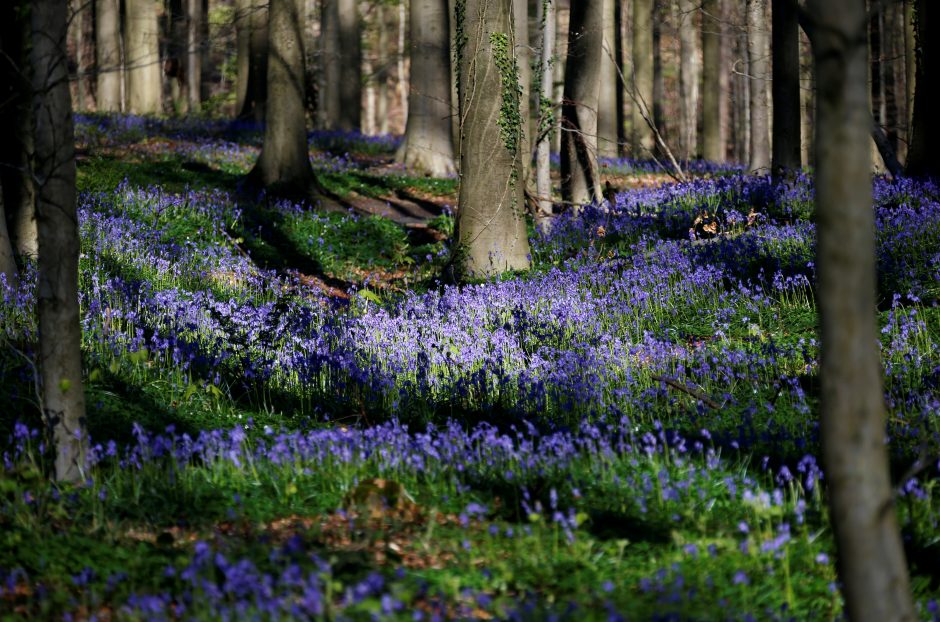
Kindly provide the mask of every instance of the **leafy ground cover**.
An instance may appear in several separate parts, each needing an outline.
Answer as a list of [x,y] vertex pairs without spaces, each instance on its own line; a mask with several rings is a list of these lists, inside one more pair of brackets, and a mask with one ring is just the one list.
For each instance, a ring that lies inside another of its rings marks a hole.
[[[612,161],[605,169],[620,188],[628,175],[640,180],[611,203],[561,215],[548,233],[532,232],[533,272],[461,287],[446,285],[454,180],[413,179],[391,164],[396,141],[346,135],[311,135],[312,162],[332,191],[349,199],[349,213],[324,213],[243,194],[238,182],[259,153],[256,129],[211,122],[79,117],[81,280],[89,428],[94,446],[84,486],[59,488],[47,480],[48,445],[37,419],[32,371],[34,286],[29,275],[3,288],[0,402],[13,405],[2,421],[3,461],[0,497],[0,613],[13,619],[692,619],[839,619],[841,611],[817,440],[817,336],[814,300],[812,179],[802,176],[780,183],[697,162],[690,183],[652,184],[656,164]],[[940,545],[936,489],[940,467],[940,188],[928,181],[874,179],[882,349],[898,505],[921,617],[940,620]],[[383,198],[425,211],[420,219],[376,215],[370,201]]]

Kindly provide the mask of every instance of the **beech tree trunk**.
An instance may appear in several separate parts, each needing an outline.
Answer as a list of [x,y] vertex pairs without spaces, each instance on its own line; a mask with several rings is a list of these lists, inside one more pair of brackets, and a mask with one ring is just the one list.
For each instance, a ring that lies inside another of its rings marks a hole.
[[509,270],[524,270],[530,266],[529,247],[524,216],[523,185],[520,146],[521,121],[517,70],[513,54],[514,48],[511,0],[465,0],[457,14],[457,30],[467,35],[455,42],[459,62],[460,180],[458,195],[457,238],[462,276],[475,278],[491,276]]
[[35,258],[38,253],[37,230],[31,156],[33,149],[32,119],[30,38],[31,28],[29,13],[20,2],[0,3],[0,103],[0,126],[6,128],[8,134],[0,142],[0,174],[8,233],[12,239],[12,246],[20,256]]
[[122,108],[121,77],[122,70],[121,51],[120,8],[120,0],[96,0],[95,13],[96,25],[95,32],[97,56],[97,107],[99,112],[120,112]]
[[[556,29],[555,52],[553,67],[553,94],[552,99],[557,107],[564,98],[565,65],[567,57],[569,24],[570,20],[570,4],[555,0]],[[555,126],[552,136],[552,152],[561,153],[561,147],[560,110],[556,109],[555,120]]]
[[162,111],[162,91],[161,66],[159,52],[159,28],[156,10],[157,6],[155,0],[125,0],[126,15],[124,36],[126,56],[127,104],[128,111],[135,114],[156,114]]
[[530,182],[532,165],[531,134],[531,119],[530,100],[532,76],[531,71],[532,56],[529,39],[528,21],[528,0],[513,0],[513,16],[516,63],[519,77],[520,95],[520,114],[522,119],[520,152],[522,165],[522,174],[527,188]]
[[254,168],[249,175],[249,183],[265,187],[273,194],[296,199],[317,200],[319,188],[309,160],[305,120],[304,21],[301,0],[269,0],[269,38],[270,44],[267,72],[267,91],[268,95],[262,151]]
[[[377,99],[376,103],[377,129],[378,133],[385,135],[390,132],[389,119],[389,91],[388,87],[390,59],[387,53],[389,49],[388,24],[388,16],[383,6],[379,5],[376,9],[377,13],[376,18],[378,25],[378,44],[377,57],[378,66],[375,77],[377,88]],[[448,110],[448,127],[452,126],[452,111]],[[450,67],[449,44],[450,39],[448,35],[448,68]],[[449,74],[447,80],[449,90],[452,81]],[[447,97],[450,101],[450,89]]]
[[397,159],[407,167],[421,174],[437,177],[445,177],[456,173],[452,128],[449,31],[450,31],[447,0],[411,0],[410,15],[410,52],[411,74],[408,117],[404,142]]
[[268,0],[238,0],[237,9],[242,16],[237,23],[239,47],[238,83],[236,109],[238,118],[244,120],[252,119],[259,124],[264,123],[267,97],[268,50],[269,46],[268,33]]
[[78,270],[79,250],[75,182],[74,136],[66,57],[67,0],[44,0],[31,6],[32,29],[31,54],[33,70],[33,111],[35,139],[34,168],[37,191],[36,204],[39,239],[39,273],[37,290],[43,409],[45,418],[53,434],[56,450],[55,471],[59,481],[81,481],[87,442],[84,426],[85,413],[81,366],[81,335],[78,294]]
[[727,68],[722,56],[723,26],[722,0],[702,0],[702,25],[703,77],[702,106],[703,110],[702,129],[702,155],[704,159],[715,162],[725,161],[726,157],[727,126],[725,122],[727,103]]
[[750,108],[749,112],[750,124],[750,157],[749,170],[753,173],[768,173],[771,165],[769,128],[770,114],[768,102],[767,81],[769,74],[769,44],[766,25],[766,17],[767,0],[747,0],[748,71],[750,84],[749,95]]
[[807,36],[801,30],[801,66],[800,70],[801,92],[801,162],[804,167],[810,167],[814,164],[813,144],[815,137],[815,91],[816,91],[811,47]]
[[321,35],[323,39],[323,87],[320,91],[320,100],[323,112],[322,120],[325,128],[347,131],[360,131],[362,102],[361,81],[361,48],[358,10],[356,0],[325,0],[324,4]]
[[597,136],[598,156],[616,158],[619,152],[618,125],[619,118],[618,109],[619,64],[616,54],[616,25],[618,21],[615,14],[620,9],[616,0],[595,0],[603,2],[603,44],[600,63],[599,94],[597,117]]
[[818,120],[816,146],[816,168],[818,301],[821,326],[821,436],[830,510],[838,551],[838,571],[841,580],[847,618],[856,622],[914,620],[906,563],[895,514],[885,438],[885,413],[876,316],[874,214],[872,207],[870,143],[871,118],[867,85],[866,13],[864,0],[810,0],[807,7],[813,24],[809,27],[818,79]]
[[202,0],[186,0],[187,26],[186,67],[185,74],[187,85],[188,104],[191,111],[199,111],[201,106],[202,74],[202,49],[207,43],[201,35],[203,23],[206,17],[202,11]]
[[916,85],[914,102],[912,138],[907,165],[907,174],[913,176],[940,176],[940,152],[936,149],[940,143],[940,119],[937,112],[940,107],[940,98],[935,87],[931,82],[940,61],[937,42],[937,34],[929,29],[929,24],[937,25],[940,21],[938,15],[940,8],[935,0],[917,0],[916,13]]
[[697,125],[699,94],[700,68],[698,63],[697,32],[694,18],[699,4],[698,0],[679,0],[680,72],[679,78],[680,86],[679,156],[686,159],[693,158],[697,152]]
[[[666,137],[668,131],[664,108],[666,96],[665,87],[665,81],[662,62],[662,34],[663,26],[668,16],[668,8],[659,3],[654,1],[653,6],[652,28],[653,56],[653,80],[652,101],[651,105],[653,124],[662,137]],[[655,134],[650,130],[654,143],[654,154],[658,157],[663,155],[661,147],[655,140]]]
[[632,139],[632,152],[637,157],[649,157],[653,152],[655,145],[655,137],[647,121],[653,118],[654,104],[654,83],[653,0],[633,0],[633,30],[632,121],[633,134]]
[[553,65],[556,22],[556,0],[545,0],[539,4],[542,11],[540,18],[542,29],[542,37],[540,65],[540,79],[538,135],[536,162],[536,191],[538,199],[538,211],[536,215],[537,226],[544,229],[552,212],[552,189],[550,171],[551,128],[554,124],[553,79],[554,70]]
[[576,2],[571,5],[564,94],[562,109],[561,190],[564,201],[577,205],[599,202],[603,200],[597,161],[597,115],[601,76],[604,30],[604,3],[600,0],[592,2]]
[[772,0],[772,88],[773,106],[772,173],[777,175],[784,171],[799,169],[801,165],[800,65],[798,9],[790,0]]

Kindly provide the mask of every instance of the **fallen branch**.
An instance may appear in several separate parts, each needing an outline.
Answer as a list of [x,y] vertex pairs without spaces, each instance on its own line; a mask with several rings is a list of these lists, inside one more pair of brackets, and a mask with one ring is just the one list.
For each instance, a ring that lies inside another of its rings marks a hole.
[[653,375],[652,378],[669,386],[685,393],[700,401],[708,407],[714,410],[719,410],[722,406],[712,399],[702,391],[693,387],[688,386],[682,383],[677,379],[661,375]]

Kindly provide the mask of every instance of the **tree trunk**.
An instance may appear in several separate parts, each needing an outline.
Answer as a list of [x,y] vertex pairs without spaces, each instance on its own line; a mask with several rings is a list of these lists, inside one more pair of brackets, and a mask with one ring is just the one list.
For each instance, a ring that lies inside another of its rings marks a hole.
[[616,63],[616,86],[615,90],[616,100],[616,126],[618,147],[617,152],[618,157],[625,156],[629,140],[627,135],[626,120],[626,115],[627,98],[625,78],[625,47],[624,43],[626,24],[625,14],[626,4],[625,0],[614,0],[614,48]]
[[164,79],[169,82],[168,92],[172,103],[173,113],[184,115],[189,112],[189,100],[186,81],[187,67],[186,63],[188,43],[187,30],[187,20],[185,8],[185,0],[171,0],[167,5],[166,31],[170,34],[167,49],[167,55],[163,62],[163,69]]
[[592,2],[576,2],[572,4],[570,15],[568,52],[566,65],[564,94],[562,109],[561,191],[564,201],[578,205],[600,202],[603,198],[597,163],[597,114],[600,89],[603,48],[604,3],[599,0]]
[[842,583],[847,618],[856,622],[873,621],[914,620],[905,560],[894,509],[885,438],[885,415],[876,318],[874,229],[869,154],[871,119],[867,86],[866,13],[864,0],[810,0],[808,8],[813,24],[809,27],[818,78],[818,118],[816,148],[816,168],[818,300],[821,326],[821,436],[829,503],[838,552],[838,570]]
[[251,19],[252,5],[251,0],[236,0],[235,5],[234,22],[236,34],[236,70],[235,93],[235,112],[237,116],[241,115],[247,101],[250,70],[251,36]]
[[346,131],[359,131],[361,126],[361,49],[357,3],[353,0],[325,0],[323,12],[323,23],[321,34],[324,39],[323,50],[324,54],[323,81],[324,87],[320,92],[323,115],[323,124],[325,128]]
[[[389,118],[389,91],[388,87],[389,73],[389,59],[387,52],[389,48],[388,25],[388,16],[383,6],[379,5],[376,9],[377,13],[376,18],[378,26],[378,41],[377,58],[378,66],[375,77],[377,88],[376,115],[378,123],[377,131],[384,136],[390,132]],[[451,126],[452,111],[448,111],[448,125]],[[447,76],[448,89],[450,88],[451,76]],[[448,68],[450,67],[449,60],[449,34],[448,37]],[[450,90],[447,97],[450,98]]]
[[653,23],[653,0],[633,0],[633,74],[632,78],[633,114],[632,124],[633,130],[632,143],[632,151],[635,157],[649,157],[653,152],[655,145],[654,135],[647,121],[653,117],[654,100],[653,69],[654,60]]
[[905,76],[906,114],[905,123],[907,128],[906,137],[908,150],[913,137],[913,118],[917,68],[916,51],[916,21],[914,15],[915,4],[917,0],[903,0],[904,8],[904,42]]
[[773,108],[772,171],[775,176],[783,171],[799,169],[801,165],[801,141],[799,28],[797,7],[789,0],[772,0],[772,86]]
[[[555,0],[556,29],[555,52],[553,67],[553,93],[552,100],[557,107],[563,100],[564,96],[565,64],[567,58],[569,25],[570,19],[570,4]],[[552,152],[561,153],[561,140],[560,117],[556,108],[555,121],[552,137]]]
[[398,158],[407,167],[421,174],[437,177],[445,177],[456,173],[451,125],[452,121],[449,40],[449,18],[446,0],[411,0],[410,19],[410,30],[411,90],[409,96],[409,111],[404,142]]
[[270,44],[267,72],[267,89],[268,97],[262,150],[254,169],[249,174],[249,183],[265,187],[274,194],[296,199],[316,200],[319,189],[309,159],[305,119],[304,57],[303,42],[304,19],[300,0],[269,0],[269,38]]
[[597,136],[598,156],[617,158],[619,150],[618,127],[618,108],[619,62],[616,55],[616,26],[618,22],[614,14],[620,9],[616,0],[598,0],[603,2],[603,45],[601,56],[599,101],[597,115]]
[[697,31],[694,18],[698,4],[697,0],[679,0],[680,72],[679,80],[680,84],[680,136],[679,145],[680,157],[687,159],[695,158],[698,148],[696,143],[700,72],[696,38]]
[[162,83],[160,73],[159,42],[159,31],[155,0],[125,0],[126,13],[125,28],[125,38],[127,85],[127,110],[134,114],[156,114],[162,111]]
[[[246,52],[246,61],[239,61],[239,83],[244,83],[244,98],[236,107],[239,119],[245,120],[252,119],[259,124],[264,123],[267,99],[269,38],[268,33],[269,4],[268,0],[238,0],[248,13],[242,21],[244,35],[239,35],[241,41],[239,51],[240,58],[244,48]],[[242,65],[248,66],[243,70]]]
[[554,125],[553,78],[554,71],[553,66],[556,20],[556,0],[545,0],[539,4],[542,10],[540,20],[542,27],[542,42],[540,64],[540,82],[538,136],[536,163],[536,191],[538,199],[538,210],[536,216],[537,227],[545,229],[552,212],[552,189],[550,173],[550,129]]
[[186,0],[186,23],[187,27],[186,66],[185,75],[187,83],[188,104],[191,111],[199,111],[201,107],[202,73],[202,49],[208,42],[201,37],[202,26],[205,18],[202,12],[202,0]]
[[771,165],[769,135],[769,112],[767,86],[767,80],[769,73],[769,44],[766,27],[766,14],[767,0],[747,0],[748,71],[750,83],[749,95],[750,109],[749,113],[750,123],[750,159],[749,170],[753,173],[768,173]]
[[82,479],[87,440],[84,425],[85,412],[81,365],[81,335],[78,293],[79,244],[75,188],[74,140],[66,58],[67,0],[47,0],[32,5],[33,114],[35,133],[34,169],[37,186],[36,204],[39,238],[39,276],[37,289],[41,372],[44,416],[53,433],[56,451],[56,479],[63,481],[78,481]]
[[33,150],[31,84],[30,32],[31,26],[27,11],[23,11],[20,2],[0,3],[0,92],[0,126],[8,128],[8,135],[5,140],[0,140],[0,183],[2,187],[8,233],[12,239],[13,248],[20,256],[35,258],[38,253],[37,226],[35,216],[35,203],[31,156]]
[[121,57],[120,0],[96,0],[96,41],[98,73],[97,78],[97,108],[99,112],[120,112],[122,108],[121,83],[122,62]]
[[465,34],[455,42],[460,76],[459,83],[461,143],[457,235],[462,275],[469,277],[484,277],[510,270],[524,270],[530,266],[529,247],[524,216],[523,184],[521,162],[518,70],[515,65],[511,0],[465,0],[457,14],[457,31]]
[[531,114],[529,98],[531,91],[532,78],[531,73],[532,56],[529,39],[528,18],[528,0],[513,0],[513,16],[515,47],[515,56],[521,90],[520,95],[520,113],[522,121],[520,144],[520,150],[523,179],[527,188],[530,182],[532,165],[531,134]]
[[896,155],[899,151],[899,135],[898,74],[899,61],[903,56],[903,50],[900,46],[899,35],[904,36],[899,27],[898,11],[901,7],[899,3],[893,2],[883,6],[883,54],[885,58],[883,65],[884,125],[889,147]]
[[[727,69],[722,57],[723,25],[722,0],[703,0],[702,8],[703,91],[702,96],[703,119],[702,124],[702,157],[708,161],[719,162],[725,160],[726,129],[725,119],[726,114],[721,101],[726,100],[727,82]],[[725,82],[725,88],[721,86],[723,77]]]
[[916,17],[916,83],[912,130],[913,134],[907,162],[907,174],[913,176],[940,176],[940,157],[936,148],[940,143],[940,117],[936,114],[940,106],[940,99],[931,82],[931,71],[935,72],[940,62],[936,37],[936,33],[932,33],[927,24],[938,24],[936,13],[940,13],[940,7],[935,0],[917,0]]
[[802,52],[800,73],[801,91],[801,162],[804,167],[812,167],[814,162],[812,145],[815,138],[815,125],[814,121],[815,109],[815,80],[811,49],[808,38],[801,30],[801,44]]
[[[666,94],[665,89],[665,78],[662,63],[662,30],[668,15],[668,7],[654,1],[653,6],[652,28],[653,56],[652,60],[653,74],[653,87],[651,104],[653,124],[662,137],[666,137],[668,131],[665,113]],[[653,134],[654,146],[654,155],[658,157],[664,155],[655,139],[655,134]]]
[[3,192],[2,181],[0,181],[0,273],[8,286],[14,285],[17,280],[17,268],[11,239],[7,228],[6,217],[3,200]]

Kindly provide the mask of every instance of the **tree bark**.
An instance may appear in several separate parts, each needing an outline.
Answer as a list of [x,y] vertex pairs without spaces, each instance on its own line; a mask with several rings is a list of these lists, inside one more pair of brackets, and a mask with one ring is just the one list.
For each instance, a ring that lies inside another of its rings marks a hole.
[[[653,87],[651,105],[653,124],[661,136],[667,136],[669,131],[665,113],[666,96],[662,52],[662,35],[663,27],[668,16],[668,8],[655,0],[653,6],[652,29],[653,55],[652,59],[653,75],[652,83]],[[658,157],[664,155],[653,133],[654,149],[654,155]]]
[[905,122],[907,130],[906,135],[907,148],[909,149],[913,136],[913,118],[917,68],[916,53],[916,21],[914,15],[914,11],[916,0],[903,0],[904,30],[905,85],[906,107],[906,115]]
[[296,199],[316,200],[320,191],[310,163],[305,122],[304,23],[301,0],[269,0],[269,49],[267,73],[267,88],[268,98],[262,151],[254,168],[249,175],[249,183],[262,186],[274,194]]
[[437,177],[445,177],[456,173],[456,168],[451,125],[452,119],[450,70],[449,19],[446,0],[411,0],[410,17],[410,48],[411,74],[408,117],[404,142],[397,158],[407,167],[421,174]]
[[940,119],[937,114],[940,104],[940,99],[931,81],[940,60],[938,53],[937,36],[929,30],[929,24],[937,24],[940,7],[935,0],[917,0],[916,14],[916,83],[912,130],[913,134],[907,162],[907,174],[913,176],[940,176],[940,157],[936,148],[940,143]]
[[521,164],[518,74],[513,55],[512,0],[466,0],[463,11],[458,11],[457,31],[464,34],[455,43],[459,60],[460,134],[460,183],[458,195],[457,236],[462,275],[474,278],[490,276],[509,270],[523,270],[529,267],[529,248],[524,216],[523,184]]
[[801,162],[804,167],[811,167],[814,163],[812,146],[815,138],[815,81],[811,50],[808,38],[802,32],[801,39],[802,54],[800,71],[801,93]]
[[159,31],[155,0],[125,0],[126,14],[124,39],[126,56],[127,104],[128,111],[135,114],[156,114],[162,111],[162,87],[159,51]]
[[841,578],[847,618],[856,622],[914,620],[905,559],[894,509],[885,438],[885,417],[876,316],[874,218],[872,203],[869,148],[871,121],[867,84],[866,13],[864,0],[809,0],[808,9],[818,83],[818,120],[816,144],[816,168],[818,300],[821,326],[821,436],[831,518],[838,548],[838,571]]
[[8,230],[6,222],[6,217],[3,200],[3,193],[2,180],[0,180],[0,273],[8,286],[14,285],[17,280],[17,267],[11,239]]
[[898,91],[899,61],[903,56],[903,49],[899,44],[903,39],[903,32],[899,27],[898,13],[901,8],[900,3],[892,2],[883,6],[883,54],[885,58],[883,65],[884,121],[885,132],[889,147],[896,155],[899,151],[899,118]]
[[97,76],[97,109],[101,112],[120,112],[122,108],[121,79],[122,67],[121,50],[120,15],[120,5],[119,0],[96,0],[96,42],[98,71]]
[[0,182],[2,186],[8,233],[12,239],[13,248],[22,257],[35,258],[38,254],[38,243],[31,155],[33,151],[31,84],[30,32],[31,26],[28,12],[20,10],[23,6],[19,2],[0,3],[0,92],[0,124],[10,132],[5,140],[0,140]]
[[540,5],[542,12],[540,19],[542,30],[542,42],[541,47],[538,137],[536,163],[536,191],[538,199],[538,210],[536,216],[536,222],[540,229],[545,229],[552,212],[552,191],[550,171],[550,129],[554,125],[553,80],[554,70],[553,66],[556,22],[556,0],[544,0]]
[[799,33],[798,10],[791,0],[772,0],[772,88],[773,106],[772,173],[777,175],[785,171],[799,169],[801,165],[801,131]]
[[186,68],[185,75],[187,83],[188,106],[191,111],[199,111],[201,106],[202,74],[202,47],[208,43],[201,36],[203,22],[206,17],[202,11],[202,0],[186,0],[186,31],[187,35],[186,56]]
[[239,8],[245,12],[240,22],[242,29],[239,33],[239,94],[240,102],[236,102],[237,117],[243,120],[253,119],[258,124],[264,123],[267,99],[269,38],[268,33],[269,4],[268,0],[239,0]]
[[[552,99],[557,106],[563,101],[564,95],[565,65],[567,57],[569,24],[570,20],[570,4],[555,0],[556,5],[555,10],[556,19],[555,60],[553,66],[553,94]],[[560,115],[556,109],[555,122],[555,127],[552,134],[552,152],[561,153]]]
[[[703,91],[702,96],[703,119],[702,124],[702,157],[708,161],[719,162],[725,160],[726,129],[727,69],[722,57],[723,25],[722,0],[703,0],[702,8]],[[725,87],[721,85],[724,76]]]
[[56,479],[63,481],[81,481],[87,442],[84,426],[85,413],[81,366],[81,335],[78,294],[78,272],[79,244],[75,187],[74,137],[66,58],[67,0],[46,0],[32,4],[33,113],[35,137],[34,168],[37,187],[36,203],[39,239],[39,274],[37,291],[43,407],[44,415],[54,437],[56,450]]
[[679,0],[680,70],[680,136],[679,145],[680,157],[687,159],[693,158],[697,152],[697,126],[700,72],[696,36],[697,32],[694,18],[699,4],[697,0]]
[[576,2],[572,4],[570,15],[568,47],[562,108],[561,190],[564,201],[578,205],[600,202],[603,198],[597,163],[597,114],[600,89],[604,31],[604,3],[598,0],[591,2]]
[[769,112],[767,86],[767,78],[769,74],[769,44],[766,27],[766,14],[767,0],[747,0],[748,71],[750,83],[749,95],[750,109],[750,157],[749,170],[753,173],[764,173],[769,172],[771,164],[769,136]]
[[[375,77],[377,88],[376,115],[378,124],[377,131],[384,136],[390,132],[389,117],[389,91],[388,87],[389,73],[389,58],[386,52],[389,48],[388,25],[388,18],[384,7],[380,4],[376,9],[377,13],[376,18],[378,26],[378,51],[378,66]],[[448,111],[448,126],[451,126],[452,111]],[[448,73],[447,81],[449,90],[452,77]],[[448,53],[449,55],[449,33],[448,35]],[[450,90],[447,98],[450,99]],[[450,67],[448,55],[448,68]]]
[[616,158],[619,152],[618,123],[619,116],[618,109],[619,62],[616,55],[616,25],[618,21],[615,14],[620,8],[615,0],[595,0],[603,2],[603,46],[601,54],[600,85],[597,115],[597,136],[598,156]]
[[523,180],[528,188],[530,182],[532,167],[531,114],[529,97],[531,93],[532,76],[531,71],[532,56],[529,39],[528,0],[512,0],[516,63],[518,71],[520,91],[520,114],[523,121],[521,129],[520,150]]
[[646,120],[648,118],[652,119],[654,106],[653,79],[654,50],[653,35],[653,0],[633,0],[633,57],[632,94],[633,98],[632,115],[632,151],[635,157],[649,157],[653,152],[655,145],[654,135]]
[[321,35],[324,39],[323,53],[324,51],[323,83],[325,87],[320,92],[323,115],[324,128],[346,131],[359,131],[361,126],[361,47],[358,8],[355,0],[325,0]]

